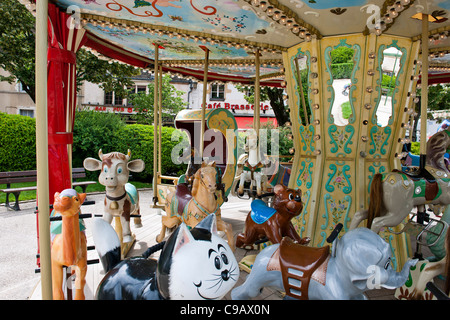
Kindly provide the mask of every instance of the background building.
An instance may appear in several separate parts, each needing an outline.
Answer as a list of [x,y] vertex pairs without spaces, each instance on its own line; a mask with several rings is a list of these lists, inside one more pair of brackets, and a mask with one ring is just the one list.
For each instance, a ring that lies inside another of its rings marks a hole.
[[[254,110],[252,105],[248,104],[244,98],[245,93],[239,92],[233,84],[219,84],[209,83],[207,90],[206,108],[224,108],[230,110],[235,116],[239,129],[244,130],[252,126]],[[84,82],[78,94],[78,98],[77,102],[80,108],[86,108],[100,112],[112,112],[121,114],[128,122],[132,122],[129,116],[135,113],[134,109],[128,99],[123,99],[115,95],[115,92],[105,92],[99,85],[88,82]],[[35,104],[28,94],[23,90],[18,82],[11,84],[2,80],[0,83],[0,112],[4,112],[10,114],[19,114],[31,117],[35,117]],[[182,98],[187,104],[186,108],[193,109],[197,109],[201,108],[203,93],[203,84],[190,80],[173,77],[171,83],[178,90],[183,92]],[[153,80],[151,73],[144,72],[139,76],[133,78],[134,86],[131,90],[132,93],[148,92],[148,86]],[[276,120],[269,101],[263,101],[260,105],[261,110],[260,117],[262,123],[270,121],[276,126]],[[163,119],[165,125],[173,125],[173,119]],[[1,74],[7,76],[7,72],[0,69]]]

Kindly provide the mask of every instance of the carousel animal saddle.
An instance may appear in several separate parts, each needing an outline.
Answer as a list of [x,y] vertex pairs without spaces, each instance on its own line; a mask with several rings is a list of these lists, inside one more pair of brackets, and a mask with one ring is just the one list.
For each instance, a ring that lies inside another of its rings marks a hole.
[[277,210],[273,208],[267,206],[265,202],[259,199],[255,199],[251,204],[251,217],[254,222],[258,224],[262,224],[275,214]]
[[188,185],[188,183],[178,183],[175,189],[175,197],[174,195],[172,202],[175,198],[176,199],[177,205],[176,212],[181,213],[182,213],[185,207],[186,207],[193,197],[192,196],[191,191]]
[[316,247],[310,247],[295,243],[290,237],[284,237],[278,249],[273,255],[267,267],[268,271],[275,270],[281,271],[284,288],[287,296],[302,300],[308,300],[308,289],[311,278],[325,286],[326,272],[330,255],[330,247],[328,246],[318,248]]
[[393,170],[393,172],[396,172],[402,175],[404,182],[406,177],[412,180],[414,184],[414,193],[413,197],[424,197],[426,201],[431,201],[439,197],[442,192],[436,179],[429,171],[424,168],[417,174],[411,174],[401,171],[397,170]]

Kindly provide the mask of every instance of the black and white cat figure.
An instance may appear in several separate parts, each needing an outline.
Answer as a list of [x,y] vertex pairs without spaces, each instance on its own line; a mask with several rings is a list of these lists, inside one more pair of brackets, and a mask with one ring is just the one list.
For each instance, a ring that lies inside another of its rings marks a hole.
[[239,277],[239,267],[232,251],[227,242],[218,235],[215,214],[210,214],[191,230],[183,223],[172,233],[165,243],[161,243],[162,250],[158,260],[146,258],[149,254],[120,261],[120,243],[116,233],[112,227],[102,219],[94,219],[92,231],[95,245],[106,274],[99,284],[96,293],[96,299],[103,300],[203,300],[218,300],[223,298],[234,286]]

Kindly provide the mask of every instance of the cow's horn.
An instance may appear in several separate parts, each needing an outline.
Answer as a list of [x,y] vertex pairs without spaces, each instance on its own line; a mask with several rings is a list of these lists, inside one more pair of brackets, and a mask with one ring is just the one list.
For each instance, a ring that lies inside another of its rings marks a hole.
[[99,149],[98,155],[99,155],[100,160],[103,160],[103,154],[102,149]]
[[127,160],[129,160],[131,157],[131,151],[132,150],[128,149],[127,154],[126,158],[127,156]]

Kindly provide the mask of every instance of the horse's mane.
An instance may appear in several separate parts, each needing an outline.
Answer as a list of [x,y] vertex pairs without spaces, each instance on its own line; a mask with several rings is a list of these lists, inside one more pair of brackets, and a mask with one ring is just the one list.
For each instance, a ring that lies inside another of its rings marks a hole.
[[427,157],[426,159],[427,165],[446,171],[446,167],[441,167],[444,165],[443,158],[447,150],[447,148],[450,143],[450,138],[446,131],[440,131],[432,136],[427,143]]
[[191,193],[194,198],[197,193],[200,181],[200,172],[201,168],[197,170],[197,171],[194,175],[194,180],[193,180]]

